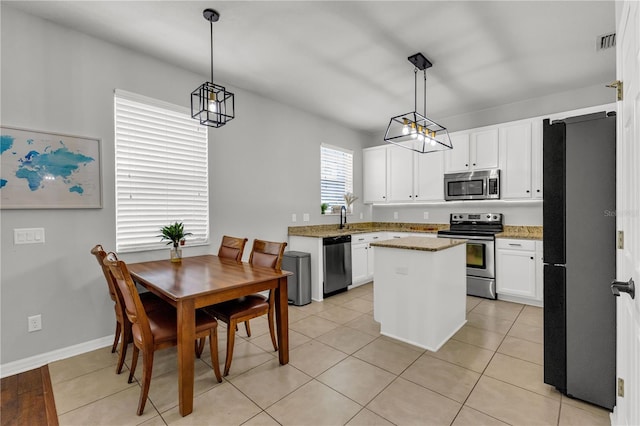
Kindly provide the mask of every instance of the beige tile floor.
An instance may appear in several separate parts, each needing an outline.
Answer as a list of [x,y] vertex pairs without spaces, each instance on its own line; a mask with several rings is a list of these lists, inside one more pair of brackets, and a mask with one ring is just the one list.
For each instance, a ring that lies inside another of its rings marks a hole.
[[[127,372],[115,375],[116,355],[106,348],[49,364],[60,425],[242,425],[506,425],[610,425],[608,411],[564,396],[543,382],[542,311],[538,308],[512,303],[467,297],[468,323],[437,352],[426,351],[380,335],[378,324],[373,321],[372,284],[302,307],[290,306],[290,364],[280,367],[270,340],[265,318],[252,319],[252,338],[247,338],[242,327],[238,331],[231,373],[220,384],[215,381],[208,349],[196,363],[194,412],[183,419],[178,412],[175,348],[156,353],[149,397],[143,416],[135,415],[140,387],[138,383],[127,384]],[[225,328],[220,327],[220,360],[224,362]],[[140,366],[135,373],[139,379]]]

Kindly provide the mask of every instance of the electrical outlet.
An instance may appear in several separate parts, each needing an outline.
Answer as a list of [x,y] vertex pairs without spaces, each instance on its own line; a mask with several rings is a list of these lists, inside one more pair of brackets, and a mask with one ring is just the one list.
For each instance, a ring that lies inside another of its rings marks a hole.
[[429,219],[429,212],[425,211],[424,213],[423,211],[423,217],[425,220]]
[[303,216],[303,221],[305,222],[309,222],[310,219],[309,214],[310,213],[304,213]]
[[292,222],[296,222],[297,220],[297,216],[294,212],[292,215],[292,219],[291,220]]
[[36,316],[32,316],[28,317],[28,332],[31,332],[38,331],[42,329],[42,322],[41,315],[34,315]]
[[361,221],[363,218],[363,214],[361,211],[360,216]]
[[393,215],[394,220],[397,220],[399,216],[398,217],[398,212],[394,212]]

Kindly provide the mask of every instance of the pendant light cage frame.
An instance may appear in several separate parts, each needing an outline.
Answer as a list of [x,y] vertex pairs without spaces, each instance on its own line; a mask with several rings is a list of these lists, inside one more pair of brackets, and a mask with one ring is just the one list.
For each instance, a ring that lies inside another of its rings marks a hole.
[[200,124],[216,128],[222,127],[229,121],[235,118],[234,94],[226,89],[226,87],[213,83],[213,22],[217,22],[221,15],[216,11],[212,9],[205,9],[203,12],[204,19],[210,22],[211,46],[211,68],[210,81],[205,82],[191,93],[191,110],[192,118],[199,120]]
[[[407,58],[415,66],[414,73],[414,111],[399,115],[391,118],[388,125],[384,138],[385,142],[391,143],[399,146],[422,154],[427,153],[442,151],[453,148],[449,133],[445,127],[426,117],[426,69],[431,67],[432,63],[421,53],[417,53]],[[424,110],[423,114],[417,112],[417,70],[423,71],[424,75]]]

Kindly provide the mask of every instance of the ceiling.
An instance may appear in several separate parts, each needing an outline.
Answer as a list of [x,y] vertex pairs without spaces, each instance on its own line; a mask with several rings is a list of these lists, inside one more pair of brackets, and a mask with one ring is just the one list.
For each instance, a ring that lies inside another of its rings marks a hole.
[[[614,3],[610,1],[197,1],[2,1],[6,4],[26,12],[193,71],[208,79],[210,63],[210,43],[209,24],[201,15],[204,8],[214,8],[221,14],[220,21],[214,24],[214,81],[248,90],[364,131],[383,131],[390,117],[414,110],[414,67],[406,58],[420,51],[435,65],[427,71],[427,115],[436,120],[551,94],[611,82],[615,76],[615,49],[596,51],[596,37],[615,31]],[[419,72],[418,91],[422,95],[422,76]],[[422,111],[422,102],[419,97],[418,111]],[[243,100],[236,95],[236,105]]]

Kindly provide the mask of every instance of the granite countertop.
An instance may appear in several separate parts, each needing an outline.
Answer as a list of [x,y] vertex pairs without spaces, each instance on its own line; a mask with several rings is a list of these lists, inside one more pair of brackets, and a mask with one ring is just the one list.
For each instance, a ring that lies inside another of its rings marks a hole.
[[[339,225],[320,225],[300,226],[288,227],[288,236],[298,236],[319,238],[375,232],[389,232],[436,233],[440,230],[445,230],[449,229],[449,224],[396,223],[392,222],[367,222],[361,223],[347,224],[345,228],[339,229]],[[543,239],[543,235],[542,226],[524,226],[504,225],[504,232],[495,235],[499,238],[541,240]]]
[[543,226],[520,226],[504,225],[504,232],[496,234],[496,238],[518,239],[539,240],[543,239]]
[[464,244],[468,241],[462,239],[440,238],[416,237],[405,237],[399,238],[370,243],[371,246],[380,247],[414,250],[425,251],[440,251],[459,245]]
[[339,229],[339,225],[320,225],[300,226],[288,227],[288,236],[298,236],[319,238],[375,232],[413,232],[436,233],[438,230],[450,228],[448,224],[431,224],[409,223],[376,222],[347,224],[344,229]]

